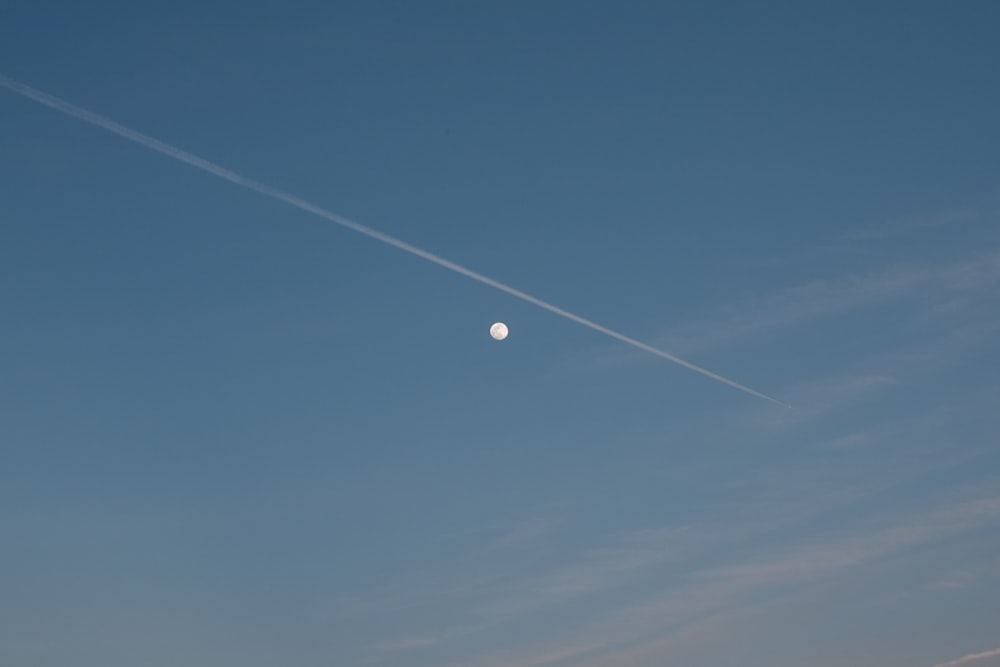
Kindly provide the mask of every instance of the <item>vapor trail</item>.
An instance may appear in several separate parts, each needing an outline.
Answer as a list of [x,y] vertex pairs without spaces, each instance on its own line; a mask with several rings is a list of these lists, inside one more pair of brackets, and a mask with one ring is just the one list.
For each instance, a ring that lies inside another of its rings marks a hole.
[[241,175],[198,156],[170,145],[90,111],[0,74],[0,86],[29,99],[118,135],[128,140],[248,189],[298,208],[453,271],[644,351],[660,357],[736,389],[778,405],[789,407],[777,399],[642,342],[577,315],[413,245],[332,212],[280,190]]

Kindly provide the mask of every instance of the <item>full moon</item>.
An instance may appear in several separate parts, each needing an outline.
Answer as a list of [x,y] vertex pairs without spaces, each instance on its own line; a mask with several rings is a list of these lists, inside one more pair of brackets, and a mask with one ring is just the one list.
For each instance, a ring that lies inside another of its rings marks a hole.
[[496,340],[504,340],[508,335],[509,331],[507,325],[502,322],[497,322],[492,324],[489,331],[492,338]]

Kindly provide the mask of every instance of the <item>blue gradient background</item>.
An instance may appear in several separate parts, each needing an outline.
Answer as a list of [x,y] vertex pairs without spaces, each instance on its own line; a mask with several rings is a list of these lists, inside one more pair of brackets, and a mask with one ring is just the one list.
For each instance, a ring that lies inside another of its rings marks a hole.
[[[170,160],[3,90],[0,109],[0,663],[23,666],[346,665],[399,667],[920,666],[999,666],[1000,506],[1000,346],[1000,196],[999,9],[994,2],[740,3],[167,3],[7,3],[0,17],[0,72],[433,252],[793,404],[776,408],[430,264]],[[487,336],[492,321],[508,322],[511,337],[499,344]]]

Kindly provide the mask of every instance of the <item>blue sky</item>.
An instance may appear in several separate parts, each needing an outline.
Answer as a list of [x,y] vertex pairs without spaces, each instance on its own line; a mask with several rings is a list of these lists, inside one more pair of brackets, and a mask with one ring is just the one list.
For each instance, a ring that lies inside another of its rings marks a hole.
[[[1000,667],[1000,383],[1000,164],[998,7],[993,2],[741,3],[179,3],[12,3],[0,22],[0,73],[465,266],[791,404],[777,407],[330,222],[192,168],[11,92],[0,90],[0,659],[6,665],[128,666],[643,667],[739,664],[749,667]],[[487,334],[498,319],[512,330],[501,344]]]

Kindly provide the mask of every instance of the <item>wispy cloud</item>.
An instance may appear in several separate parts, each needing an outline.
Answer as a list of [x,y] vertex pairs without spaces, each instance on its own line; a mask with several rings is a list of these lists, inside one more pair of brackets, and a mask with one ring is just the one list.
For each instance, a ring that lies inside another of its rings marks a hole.
[[[408,576],[416,588],[406,595],[406,615],[385,614],[386,626],[406,628],[396,636],[381,636],[366,649],[376,663],[396,664],[404,656],[410,664],[474,667],[553,666],[595,667],[657,664],[735,623],[752,622],[753,614],[733,615],[736,610],[758,610],[762,600],[788,599],[868,572],[864,567],[884,567],[899,554],[1000,522],[1000,490],[995,479],[947,494],[950,499],[921,508],[907,507],[888,515],[864,512],[858,520],[831,533],[815,517],[853,515],[889,489],[927,479],[927,472],[955,465],[936,455],[929,458],[914,437],[939,421],[961,421],[966,412],[940,407],[940,411],[887,421],[881,430],[850,431],[902,443],[907,453],[889,469],[869,463],[859,470],[856,458],[835,456],[818,468],[813,463],[762,465],[735,479],[726,477],[705,491],[719,498],[718,513],[693,515],[690,522],[612,533],[586,544],[567,547],[561,540],[572,536],[570,517],[539,512],[522,522],[484,531],[482,546],[469,552],[466,561],[447,564],[433,576]],[[828,387],[817,383],[809,396],[834,400],[891,386],[888,376],[845,376]],[[561,524],[560,540],[542,539]],[[543,540],[545,549],[521,548]],[[475,632],[465,632],[463,625],[476,624]],[[976,411],[977,405],[963,405],[963,410]],[[925,588],[916,594],[939,595]]]
[[[735,304],[705,312],[670,328],[655,340],[659,344],[686,356],[710,350],[740,345],[795,327],[831,319],[903,299],[914,299],[923,311],[940,311],[951,303],[950,316],[954,316],[955,308],[988,294],[1000,283],[1000,252],[993,251],[955,262],[933,266],[912,266],[900,265],[872,272],[836,278],[820,279],[788,287]],[[592,363],[598,367],[637,363],[642,358],[632,353],[606,352]]]
[[807,322],[833,317],[884,302],[910,292],[932,280],[932,276],[926,271],[895,269],[862,276],[854,276],[837,280],[817,280],[780,290],[772,294],[750,299],[742,303],[721,309],[672,328],[660,338],[675,349],[691,353],[742,342],[782,329]]
[[493,551],[514,548],[537,540],[553,532],[560,525],[561,520],[553,516],[539,516],[528,519],[491,541],[484,547],[484,551]]
[[932,667],[961,667],[959,666],[990,658],[1000,656],[1000,648],[978,653],[970,654],[964,656],[947,662],[937,664]]
[[687,323],[667,332],[664,339],[676,349],[689,353],[718,346],[742,342],[773,331],[803,323],[834,317],[909,296],[931,297],[935,302],[954,298],[954,294],[978,291],[995,286],[1000,280],[1000,253],[995,252],[942,266],[918,268],[901,266],[878,272],[834,280],[820,280],[792,287],[721,310],[702,319]]
[[874,434],[867,432],[854,432],[832,438],[822,443],[819,447],[834,450],[845,450],[868,446],[878,442],[878,438]]
[[787,396],[793,397],[794,407],[780,411],[775,409],[757,410],[753,412],[753,421],[759,425],[769,427],[790,427],[812,420],[835,409],[858,402],[870,396],[874,392],[888,387],[896,383],[895,378],[877,374],[850,374],[822,380],[803,383],[785,389]]
[[929,590],[943,591],[965,589],[986,579],[1000,578],[1000,560],[991,562],[975,566],[966,567],[949,571],[945,575],[928,585]]
[[842,238],[848,241],[872,241],[912,234],[918,232],[969,223],[973,222],[980,218],[980,212],[974,208],[957,208],[952,210],[925,217],[904,219],[852,230],[845,233]]
[[376,643],[368,652],[368,656],[363,661],[365,665],[375,665],[383,663],[402,653],[412,653],[420,651],[427,651],[460,638],[475,634],[483,629],[483,624],[459,626],[437,634],[430,633],[426,634],[405,636]]
[[971,500],[867,534],[804,547],[777,559],[732,567],[726,567],[704,573],[708,578],[743,582],[755,585],[804,580],[837,569],[850,566],[912,546],[942,538],[1000,518],[1000,496],[989,494],[984,497]]
[[479,667],[497,667],[560,664],[570,656],[578,667],[604,667],[645,664],[667,659],[673,640],[695,625],[720,622],[726,613],[800,590],[803,585],[831,579],[838,574],[899,552],[985,526],[1000,520],[1000,497],[991,486],[975,495],[935,511],[918,514],[890,524],[870,523],[866,531],[802,543],[771,557],[745,558],[731,564],[700,569],[689,573],[683,582],[675,582],[643,600],[609,605],[589,622],[563,634],[500,652],[482,653],[466,663]]
[[628,535],[607,545],[586,550],[574,560],[531,576],[520,578],[514,585],[506,584],[481,605],[480,613],[491,618],[502,617],[567,603],[573,600],[623,586],[641,577],[650,570],[684,556],[679,546],[681,530],[644,531]]
[[405,637],[381,643],[376,646],[376,650],[383,652],[397,652],[417,648],[422,648],[439,644],[441,640],[437,637],[429,637],[415,636],[413,637]]
[[816,485],[800,489],[812,501],[807,504],[766,499],[759,501],[743,500],[740,507],[748,516],[712,519],[705,517],[696,525],[678,525],[642,529],[617,535],[606,540],[605,544],[586,549],[573,559],[528,576],[521,576],[515,581],[502,581],[492,590],[486,591],[479,615],[494,619],[577,603],[584,598],[606,592],[612,592],[639,584],[669,567],[686,567],[714,554],[726,552],[757,535],[801,521],[818,511],[856,497],[855,493],[840,486],[829,495],[817,492]]

